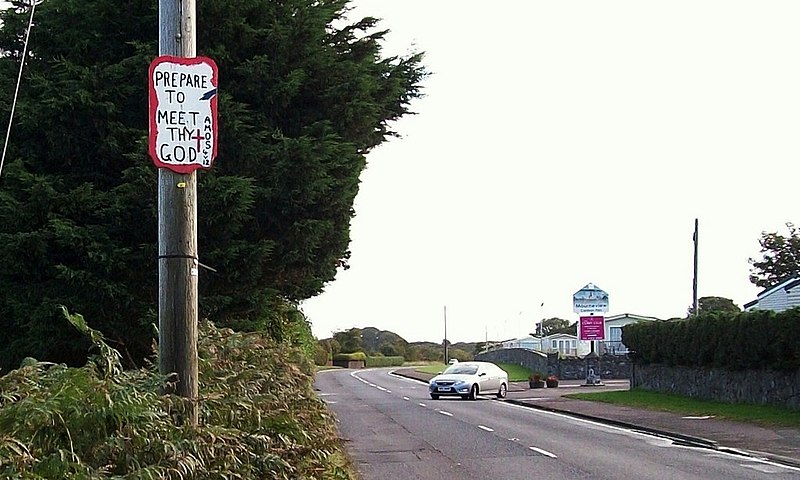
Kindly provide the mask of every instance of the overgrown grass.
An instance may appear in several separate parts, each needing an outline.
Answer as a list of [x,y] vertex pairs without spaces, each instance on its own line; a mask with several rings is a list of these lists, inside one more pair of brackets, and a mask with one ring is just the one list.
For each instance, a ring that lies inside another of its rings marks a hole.
[[67,315],[72,323],[91,337],[99,353],[82,369],[31,360],[0,378],[0,478],[173,479],[352,479],[356,476],[335,431],[334,419],[312,390],[313,367],[304,351],[277,343],[260,334],[239,333],[204,323],[199,336],[200,426],[178,425],[173,419],[187,408],[189,399],[157,393],[167,380],[154,366],[132,372],[120,369],[119,354],[104,343],[99,333],[88,328],[80,315]]
[[566,397],[584,400],[596,401],[626,406],[677,413],[683,415],[701,416],[710,415],[715,417],[747,422],[765,426],[779,426],[800,428],[800,411],[778,407],[746,404],[732,404],[694,399],[693,398],[638,389],[633,389],[628,391],[620,391],[568,394]]

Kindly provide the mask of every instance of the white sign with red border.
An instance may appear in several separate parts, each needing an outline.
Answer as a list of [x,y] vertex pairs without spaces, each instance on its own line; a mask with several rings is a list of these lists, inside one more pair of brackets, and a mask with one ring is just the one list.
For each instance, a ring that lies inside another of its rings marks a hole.
[[160,56],[151,63],[149,70],[149,109],[150,113],[149,144],[149,153],[157,167],[169,169],[178,173],[190,173],[200,168],[210,169],[217,153],[217,108],[218,68],[214,61],[205,57],[186,58],[171,56]]

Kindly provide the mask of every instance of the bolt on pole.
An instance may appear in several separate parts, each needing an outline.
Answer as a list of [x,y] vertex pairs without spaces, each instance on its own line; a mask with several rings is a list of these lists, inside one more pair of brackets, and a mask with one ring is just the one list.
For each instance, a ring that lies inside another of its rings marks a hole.
[[[159,311],[159,370],[163,375],[176,374],[175,383],[170,383],[164,392],[178,395],[189,399],[187,412],[178,415],[178,421],[184,424],[198,425],[198,363],[197,350],[198,328],[198,270],[199,264],[197,250],[197,181],[196,172],[185,174],[177,173],[165,168],[158,168],[158,209],[159,225],[158,229]],[[159,54],[191,58],[196,56],[196,0],[159,0]]]

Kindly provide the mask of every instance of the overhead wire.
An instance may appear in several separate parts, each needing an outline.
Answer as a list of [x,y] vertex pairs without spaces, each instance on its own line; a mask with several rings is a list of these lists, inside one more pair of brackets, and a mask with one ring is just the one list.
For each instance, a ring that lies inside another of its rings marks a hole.
[[14,115],[22,76],[23,69],[27,56],[28,45],[33,21],[36,3],[36,0],[31,0],[31,10],[22,54],[20,62],[20,66],[17,81],[13,98],[7,130],[2,155],[0,158],[0,174],[1,176],[7,152]]

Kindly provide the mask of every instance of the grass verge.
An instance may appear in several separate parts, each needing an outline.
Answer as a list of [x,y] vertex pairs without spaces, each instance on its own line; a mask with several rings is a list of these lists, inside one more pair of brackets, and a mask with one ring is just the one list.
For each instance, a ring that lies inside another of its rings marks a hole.
[[700,400],[683,396],[636,389],[627,391],[602,392],[569,394],[565,397],[583,400],[604,402],[617,405],[654,410],[671,412],[683,415],[702,416],[712,416],[731,420],[748,422],[764,426],[775,426],[800,428],[800,411],[780,407],[746,404],[733,404]]
[[444,370],[447,366],[442,363],[433,363],[428,365],[422,366],[415,368],[416,371],[424,373],[433,374],[435,375]]
[[[509,381],[512,382],[527,381],[530,374],[531,373],[529,369],[513,364],[499,364],[497,365],[508,373]],[[432,374],[437,374],[443,371],[447,366],[442,363],[438,363],[436,364],[432,364],[415,368],[417,372]]]
[[509,382],[522,382],[527,381],[531,373],[530,369],[514,364],[501,363],[497,365],[508,373],[508,378]]

